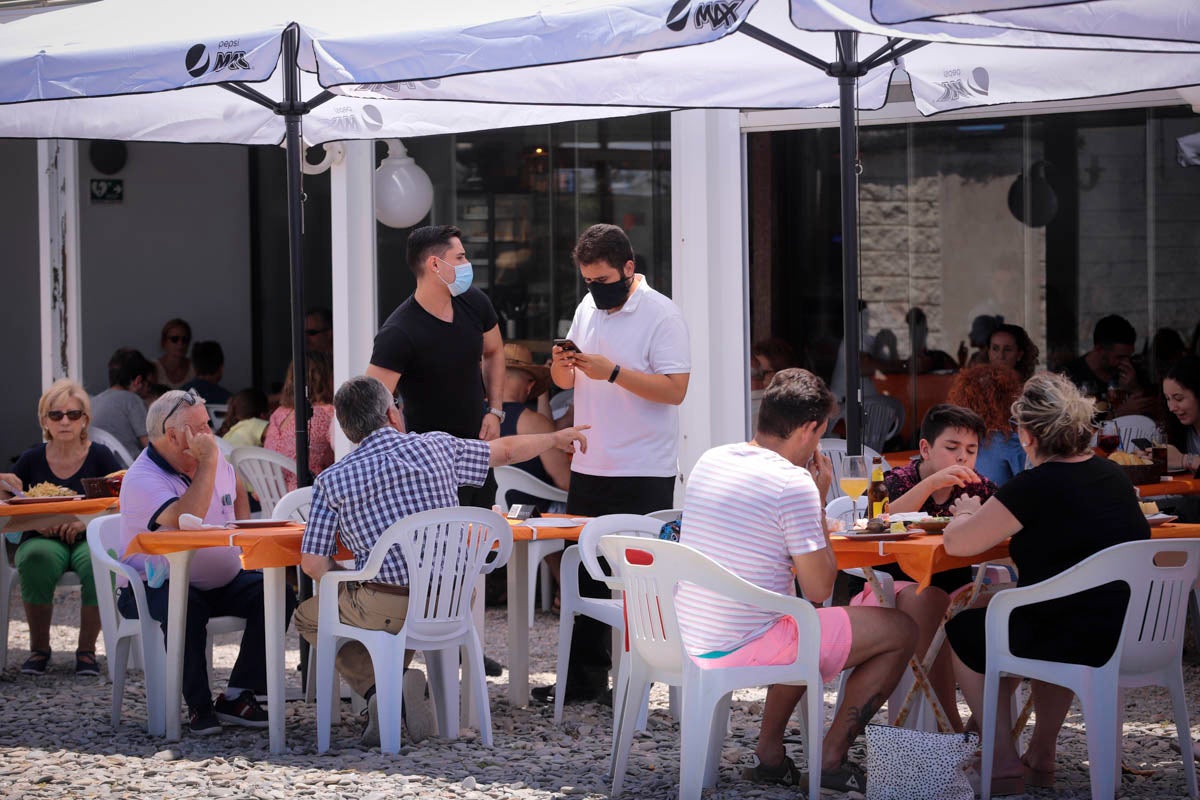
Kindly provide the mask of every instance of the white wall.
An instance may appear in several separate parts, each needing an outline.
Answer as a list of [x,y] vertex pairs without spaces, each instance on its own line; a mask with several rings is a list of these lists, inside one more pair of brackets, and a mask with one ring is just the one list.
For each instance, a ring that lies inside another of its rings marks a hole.
[[5,164],[5,192],[0,193],[0,242],[4,243],[0,262],[0,283],[3,287],[3,303],[0,307],[0,343],[3,347],[4,379],[0,393],[0,471],[9,471],[12,457],[41,440],[36,418],[36,405],[41,392],[39,330],[37,162],[36,143],[32,140],[0,140],[0,163]]
[[[223,384],[232,391],[251,385],[251,308],[249,199],[247,149],[235,146],[130,143],[126,166],[113,177],[124,180],[124,202],[112,205],[92,204],[88,195],[90,179],[107,177],[95,172],[87,156],[88,143],[80,143],[81,237],[83,315],[83,380],[92,394],[107,387],[107,358],[120,346],[136,347],[152,360],[160,354],[159,338],[163,322],[178,315],[192,324],[194,342],[213,338],[223,345],[226,362]],[[287,285],[278,287],[278,297],[264,297],[262,302],[288,304]]]

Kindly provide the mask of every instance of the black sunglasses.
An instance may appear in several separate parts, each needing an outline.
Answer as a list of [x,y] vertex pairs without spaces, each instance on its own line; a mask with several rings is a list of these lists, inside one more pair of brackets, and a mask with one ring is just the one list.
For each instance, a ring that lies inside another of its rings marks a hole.
[[166,336],[167,340],[173,343],[179,343],[181,342],[186,343],[190,342],[190,337],[181,335]]
[[162,433],[165,434],[167,427],[167,421],[185,402],[190,406],[194,406],[199,399],[195,389],[189,389],[185,394],[180,397],[171,410],[163,419],[162,428]]
[[81,410],[71,410],[67,411],[55,410],[47,412],[47,417],[51,420],[56,422],[60,421],[65,417],[71,421],[77,421],[85,416],[85,412]]
[[305,329],[304,333],[308,336],[314,336],[322,334],[332,329],[329,328],[322,329]]

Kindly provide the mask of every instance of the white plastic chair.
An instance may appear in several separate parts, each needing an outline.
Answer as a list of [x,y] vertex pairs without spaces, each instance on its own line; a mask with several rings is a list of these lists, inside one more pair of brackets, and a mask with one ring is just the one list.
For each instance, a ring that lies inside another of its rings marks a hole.
[[107,448],[112,451],[123,468],[128,468],[132,463],[134,458],[115,436],[104,430],[91,425],[88,431],[88,435],[90,440]]
[[259,501],[264,518],[273,517],[275,506],[288,491],[284,473],[289,472],[294,475],[296,470],[296,461],[266,448],[256,447],[237,447],[233,452],[231,460],[237,474],[251,486]]
[[[506,496],[509,491],[518,491],[546,500],[565,503],[567,499],[567,492],[540,480],[528,473],[513,466],[498,466],[493,469],[497,485],[496,503],[506,515],[510,506]],[[550,570],[543,560],[553,553],[563,551],[565,540],[535,540],[529,542],[527,547],[529,571],[529,627],[533,627],[535,617],[534,600],[539,574],[541,579],[541,607],[543,611],[550,611],[553,600],[553,588]]]
[[862,403],[864,418],[862,440],[865,445],[877,451],[882,451],[885,443],[898,433],[903,424],[905,416],[904,405],[899,399],[882,395],[864,397]]
[[[819,441],[820,450],[829,457],[833,468],[833,477],[826,500],[827,503],[845,495],[840,486],[841,470],[841,459],[846,453],[846,443],[845,439],[829,438],[824,438]],[[862,454],[867,461],[869,466],[872,458],[881,458],[880,453],[873,449],[864,445]],[[884,472],[890,471],[891,467],[884,458],[883,463]]]
[[[734,690],[780,683],[808,685],[804,700],[807,718],[805,750],[811,774],[820,770],[823,716],[822,683],[819,668],[820,623],[814,608],[807,601],[770,592],[743,580],[694,549],[675,542],[615,535],[602,537],[598,546],[614,570],[615,585],[623,586],[628,622],[627,634],[630,647],[626,696],[618,721],[611,797],[616,797],[621,789],[638,711],[632,699],[644,697],[651,681],[683,686],[679,800],[697,800],[703,788],[716,786],[722,746],[728,729],[730,693]],[[685,582],[713,591],[732,601],[794,617],[798,631],[798,646],[795,660],[786,665],[700,669],[686,653],[679,628],[675,604],[676,586]],[[809,799],[816,800],[822,795],[818,780],[809,780]]]
[[[4,535],[0,535],[0,672],[6,667],[8,655],[8,642],[10,601],[13,588],[20,585],[19,575],[14,564],[9,560],[8,543]],[[60,578],[57,583],[57,587],[67,587],[81,584],[79,577],[75,572],[68,570]]]
[[[1120,772],[1123,706],[1120,689],[1152,685],[1165,686],[1170,691],[1189,797],[1198,796],[1181,662],[1188,596],[1200,572],[1200,541],[1180,539],[1130,542],[1107,548],[1054,577],[1031,586],[1002,591],[993,597],[986,612],[986,638],[987,660],[983,700],[982,799],[989,800],[995,733],[1000,676],[1023,676],[1065,687],[1077,694],[1084,713],[1093,800],[1112,800]],[[1124,581],[1131,590],[1122,632],[1112,658],[1100,668],[1022,658],[1011,653],[1008,636],[1010,615],[1019,608],[1080,592],[1114,581]],[[1166,566],[1181,554],[1187,555],[1182,565]]]
[[205,406],[210,418],[210,424],[213,431],[219,430],[227,413],[227,404],[213,404],[209,403]]
[[550,400],[550,406],[553,420],[556,421],[565,416],[573,403],[573,389],[557,392]]
[[1120,449],[1126,452],[1131,452],[1139,448],[1132,444],[1134,439],[1146,439],[1152,442],[1159,438],[1159,426],[1152,418],[1142,415],[1126,415],[1115,418],[1120,437]]
[[[119,560],[120,536],[120,514],[114,514],[93,519],[88,526],[88,540],[110,678],[112,682],[111,724],[119,727],[126,672],[132,655],[135,662],[140,661],[144,671],[148,733],[158,736],[165,735],[167,708],[164,704],[166,661],[165,639],[160,624],[150,616],[143,583],[137,571]],[[211,617],[208,623],[207,659],[212,662],[212,639],[215,634],[239,631],[245,629],[245,620],[238,616]],[[127,579],[135,597],[139,619],[126,619],[117,610],[117,592],[115,581],[119,576]],[[140,642],[140,651],[130,651],[134,640]]]
[[232,462],[232,455],[235,449],[235,446],[220,436],[214,436],[215,441],[221,453],[226,460]]
[[858,497],[856,501],[843,494],[829,501],[826,505],[825,513],[828,520],[839,520],[843,522],[845,531],[851,529],[855,520],[866,513],[868,503],[865,494]]
[[670,508],[648,513],[645,516],[665,522],[671,522],[681,520],[683,513],[683,508]]
[[[471,591],[477,577],[507,563],[512,547],[511,528],[503,517],[488,509],[454,507],[427,511],[405,517],[389,527],[374,545],[363,569],[326,572],[320,581],[317,662],[317,733],[319,753],[328,751],[335,698],[335,655],[340,646],[352,638],[367,648],[374,666],[381,752],[399,753],[404,650],[424,650],[441,736],[456,739],[459,721],[459,648],[465,649],[462,664],[480,728],[480,739],[485,746],[492,747],[491,721],[482,648],[470,609]],[[409,573],[409,613],[398,633],[358,628],[341,622],[338,606],[338,584],[349,581],[369,582],[379,574],[386,553],[397,545],[403,554]]]
[[[581,563],[594,580],[607,582],[614,589],[610,576],[602,570],[597,557],[597,545],[600,537],[616,534],[649,538],[657,538],[661,529],[661,520],[646,516],[627,514],[613,514],[596,518],[586,524],[581,532],[577,546],[566,550],[562,559],[560,571],[560,611],[554,716],[555,724],[561,724],[567,684],[567,676],[575,616],[581,614],[596,620],[617,630],[624,630],[625,626],[622,600],[580,596],[578,570]],[[619,712],[619,707],[624,695],[621,687],[627,672],[623,665],[624,652],[612,654],[617,666],[613,695],[614,719]]]

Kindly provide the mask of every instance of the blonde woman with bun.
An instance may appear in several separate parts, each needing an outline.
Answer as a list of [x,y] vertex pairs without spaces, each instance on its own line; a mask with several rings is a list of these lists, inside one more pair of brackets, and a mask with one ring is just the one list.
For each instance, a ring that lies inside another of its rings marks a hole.
[[[1094,456],[1090,443],[1094,428],[1094,405],[1066,377],[1040,372],[1029,379],[1012,408],[1014,426],[1031,468],[1014,476],[984,503],[967,495],[956,504],[954,519],[945,531],[945,551],[956,556],[977,555],[1010,538],[1010,554],[1019,571],[1018,586],[1029,586],[1054,576],[1107,547],[1151,536],[1131,481],[1116,464]],[[1126,584],[1116,583],[1018,610],[1011,618],[1010,639],[1013,654],[1037,659],[1100,666],[1111,657],[1118,640],[1129,595]],[[1065,688],[1034,681],[1036,723],[1028,749],[1019,758],[1010,736],[997,737],[992,794],[1023,793],[1026,782],[1038,787],[1053,787],[1057,736],[1074,695]],[[945,628],[953,651],[956,678],[976,720],[980,720],[986,657],[984,631],[985,609],[970,609],[948,622]],[[1002,679],[997,713],[999,730],[1011,730],[1009,699],[1017,679]]]

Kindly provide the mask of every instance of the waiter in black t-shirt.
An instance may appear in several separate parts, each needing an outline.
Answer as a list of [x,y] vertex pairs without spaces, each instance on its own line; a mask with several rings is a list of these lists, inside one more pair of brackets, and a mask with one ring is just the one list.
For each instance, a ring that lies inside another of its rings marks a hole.
[[441,431],[462,438],[476,438],[488,441],[498,438],[503,418],[502,391],[506,368],[498,318],[486,294],[472,287],[473,271],[461,241],[461,232],[456,226],[425,226],[412,231],[407,241],[407,261],[417,280],[416,291],[388,317],[376,336],[367,375],[378,379],[395,394],[398,385],[406,430],[418,433]]
[[[453,225],[419,227],[408,236],[406,259],[417,280],[416,291],[389,316],[376,336],[367,375],[379,379],[393,394],[399,386],[405,429],[415,433],[442,431],[461,438],[498,439],[504,418],[503,394],[506,366],[497,315],[487,295],[473,287],[473,270],[461,241],[462,231]],[[484,487],[459,487],[459,503],[464,506],[492,507],[495,494],[495,483],[490,471]],[[503,666],[485,656],[485,672],[490,676],[500,676]]]

